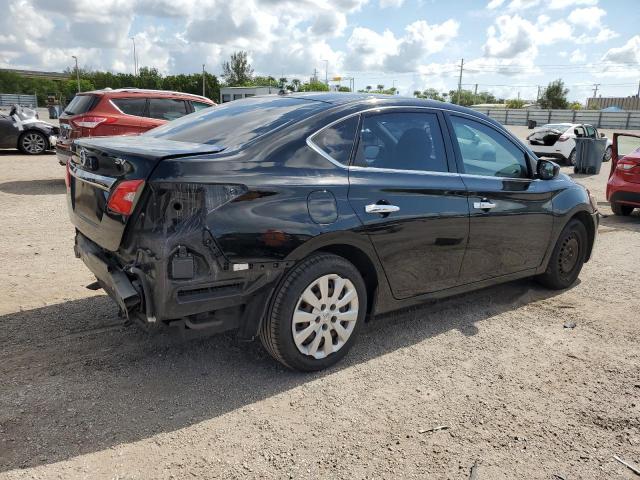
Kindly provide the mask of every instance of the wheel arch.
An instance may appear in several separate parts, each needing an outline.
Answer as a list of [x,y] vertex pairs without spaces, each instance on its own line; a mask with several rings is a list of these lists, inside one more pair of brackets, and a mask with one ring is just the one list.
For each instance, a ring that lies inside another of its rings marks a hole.
[[576,219],[584,225],[587,232],[588,242],[587,250],[585,258],[585,262],[589,261],[591,257],[592,252],[595,241],[596,231],[596,227],[591,219],[591,214],[586,211],[582,210],[577,212],[570,217],[569,221]]

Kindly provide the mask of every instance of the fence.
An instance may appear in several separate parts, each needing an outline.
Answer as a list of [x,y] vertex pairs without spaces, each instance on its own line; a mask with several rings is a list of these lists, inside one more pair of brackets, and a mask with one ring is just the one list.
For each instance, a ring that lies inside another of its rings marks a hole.
[[507,125],[527,125],[530,120],[537,122],[538,127],[548,123],[584,123],[593,125],[597,128],[620,129],[640,129],[640,111],[618,112],[604,112],[596,110],[543,110],[492,108],[478,108],[470,107],[478,111],[487,115],[501,123]]
[[17,104],[24,107],[37,108],[37,99],[36,95],[16,94],[0,94],[0,107],[4,107],[11,106]]

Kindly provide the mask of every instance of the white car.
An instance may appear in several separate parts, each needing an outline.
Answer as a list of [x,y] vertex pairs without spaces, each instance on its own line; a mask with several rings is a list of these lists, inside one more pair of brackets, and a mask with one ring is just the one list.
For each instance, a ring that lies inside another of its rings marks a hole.
[[[556,123],[549,124],[536,128],[527,138],[531,150],[539,157],[552,157],[566,161],[570,165],[574,166],[576,163],[576,143],[575,138],[583,137],[592,138],[605,138],[604,133],[599,134],[596,128],[588,124]],[[604,163],[611,159],[612,147],[611,139],[607,139],[607,143],[603,159]]]

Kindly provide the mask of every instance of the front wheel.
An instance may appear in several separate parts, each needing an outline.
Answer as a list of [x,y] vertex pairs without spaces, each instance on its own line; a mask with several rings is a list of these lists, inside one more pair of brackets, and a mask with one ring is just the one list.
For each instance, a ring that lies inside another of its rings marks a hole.
[[44,134],[36,131],[27,131],[20,136],[18,143],[19,150],[30,155],[42,154],[48,147],[48,141]]
[[574,148],[567,159],[568,165],[576,167],[576,149]]
[[632,212],[634,208],[633,206],[616,203],[611,203],[611,208],[614,214],[618,216],[629,216]]
[[364,320],[367,304],[367,294],[364,282],[360,274],[353,264],[341,257],[331,254],[321,253],[312,255],[304,260],[289,273],[275,293],[271,309],[261,328],[260,337],[265,348],[274,358],[290,368],[302,371],[316,371],[329,367],[343,358],[351,347]]
[[543,285],[549,288],[557,290],[568,288],[576,281],[585,261],[588,243],[587,232],[584,224],[580,220],[572,219],[565,227],[560,235],[552,253],[548,266],[545,272],[538,277],[538,281]]
[[609,146],[605,149],[605,152],[603,156],[603,162],[608,162],[611,160],[612,154],[612,148],[613,147]]

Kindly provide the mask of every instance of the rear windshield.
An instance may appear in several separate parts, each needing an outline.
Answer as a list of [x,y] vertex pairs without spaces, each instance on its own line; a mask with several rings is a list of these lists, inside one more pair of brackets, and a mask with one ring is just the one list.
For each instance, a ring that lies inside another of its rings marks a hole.
[[570,126],[569,124],[548,124],[543,126],[543,128],[561,131],[563,131],[567,130]]
[[64,111],[65,114],[73,115],[85,113],[92,109],[97,99],[96,95],[76,95],[72,100],[67,106]]
[[151,130],[143,135],[177,141],[217,145],[229,150],[247,143],[267,133],[297,122],[329,107],[328,103],[293,98],[275,97],[259,97],[233,101],[220,106],[205,109]]

